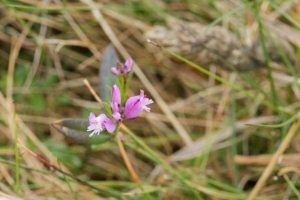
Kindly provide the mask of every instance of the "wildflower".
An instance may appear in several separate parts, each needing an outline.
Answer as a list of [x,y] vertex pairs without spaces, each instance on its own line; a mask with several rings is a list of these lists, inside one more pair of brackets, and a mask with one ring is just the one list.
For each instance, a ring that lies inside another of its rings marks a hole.
[[115,67],[111,68],[111,72],[115,75],[117,76],[120,75],[125,75],[129,74],[132,70],[133,65],[133,61],[131,57],[130,57],[125,61],[124,65],[123,63],[120,63],[118,67]]
[[93,112],[91,112],[89,118],[89,126],[87,131],[94,131],[88,136],[92,137],[95,133],[99,135],[100,133],[101,132],[106,128],[107,131],[111,133],[115,130],[116,126],[116,124],[109,118],[104,114],[100,114],[97,118]]
[[129,74],[131,72],[133,65],[133,61],[131,57],[129,57],[126,61],[124,65],[124,74]]
[[145,97],[147,96],[145,95],[143,90],[140,90],[140,95],[134,96],[129,98],[126,103],[125,106],[124,113],[124,117],[127,119],[132,119],[137,117],[143,109],[144,110],[150,113],[150,108],[146,106],[153,103],[153,100]]
[[115,131],[117,125],[121,123],[123,119],[131,119],[135,118],[144,110],[148,112],[150,112],[150,108],[146,106],[154,102],[153,101],[153,100],[146,97],[143,90],[140,90],[140,95],[135,96],[131,97],[127,100],[125,104],[125,108],[121,108],[121,98],[120,91],[117,85],[115,84],[112,89],[111,95],[112,95],[111,109],[112,113],[112,117],[110,118],[105,115],[106,114],[100,114],[97,118],[94,113],[91,112],[89,118],[89,126],[87,131],[93,131],[90,135],[90,137],[94,135],[95,133],[99,135],[104,129],[111,133]]
[[121,113],[120,115],[121,108],[120,110],[121,104],[121,98],[120,91],[117,85],[115,84],[112,89],[111,95],[112,97],[111,108],[112,114],[112,118],[115,120],[119,121],[121,118]]
[[121,102],[121,98],[120,91],[117,85],[115,84],[112,88],[111,97],[112,95],[112,102],[116,102],[120,107]]

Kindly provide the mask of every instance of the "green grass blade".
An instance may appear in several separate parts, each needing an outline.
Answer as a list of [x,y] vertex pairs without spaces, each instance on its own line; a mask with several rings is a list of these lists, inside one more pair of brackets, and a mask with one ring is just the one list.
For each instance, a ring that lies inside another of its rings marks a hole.
[[[259,8],[257,0],[255,0],[253,8],[255,17],[258,22],[260,39],[262,45],[264,57],[265,57],[265,63],[267,67],[268,74],[268,78],[270,82],[272,94],[273,104],[275,107],[275,109],[276,111],[279,103],[278,100],[277,92],[276,91],[274,82],[272,74],[272,69],[270,65],[270,56],[266,46],[266,42],[265,37],[263,32],[264,28],[259,12]],[[245,3],[248,4],[248,2]]]
[[300,192],[299,191],[288,177],[287,175],[283,175],[284,178],[287,182],[290,187],[296,195],[299,200],[300,198]]
[[246,125],[253,126],[254,126],[266,128],[278,128],[286,126],[290,124],[295,120],[296,120],[299,115],[300,111],[299,111],[289,119],[286,121],[282,123],[274,125],[270,125],[258,124],[248,124]]
[[[240,87],[231,83],[225,79],[221,78],[221,77],[214,74],[205,69],[198,65],[169,50],[166,48],[162,48],[163,51],[176,58],[184,62],[192,67],[205,74],[228,86],[242,93],[246,96],[254,100],[256,99],[256,96],[252,94]],[[275,111],[279,111],[280,110],[271,103],[267,101],[263,100],[262,103],[264,105],[270,108]],[[283,110],[282,112],[284,112]]]
[[139,138],[132,132],[127,128],[124,126],[122,126],[122,129],[131,137],[132,137],[135,142],[139,145],[144,148],[147,153],[151,156],[152,160],[161,165],[167,170],[174,175],[177,179],[181,181],[183,185],[184,185],[194,194],[197,199],[201,200],[203,199],[202,197],[197,190],[188,183],[183,176],[161,158],[154,152]]

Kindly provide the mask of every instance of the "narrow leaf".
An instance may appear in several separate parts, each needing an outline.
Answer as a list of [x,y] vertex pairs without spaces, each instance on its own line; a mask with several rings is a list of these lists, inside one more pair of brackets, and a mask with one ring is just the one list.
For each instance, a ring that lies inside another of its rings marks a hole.
[[81,144],[99,144],[104,143],[111,139],[111,134],[107,132],[103,132],[102,131],[100,135],[94,135],[93,137],[89,137],[90,132],[87,132],[88,123],[88,119],[74,118],[66,118],[55,121],[51,124],[57,131],[70,138],[74,140],[76,143]]
[[293,122],[299,117],[300,111],[297,112],[297,113],[290,118],[284,122],[279,124],[272,125],[260,124],[245,124],[249,126],[254,126],[266,128],[278,128],[286,126],[292,123]]
[[116,83],[117,77],[111,73],[111,69],[112,67],[116,67],[118,61],[118,57],[114,48],[112,45],[109,45],[105,50],[103,54],[102,59],[100,66],[99,73],[99,95],[103,102],[108,102],[112,99],[110,99],[110,90],[115,83]]

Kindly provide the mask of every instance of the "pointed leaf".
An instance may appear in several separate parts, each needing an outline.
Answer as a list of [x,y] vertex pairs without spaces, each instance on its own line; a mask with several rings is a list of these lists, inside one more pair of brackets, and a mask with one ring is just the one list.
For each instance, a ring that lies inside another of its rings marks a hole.
[[110,105],[106,103],[103,103],[104,107],[105,113],[108,117],[112,117],[112,113]]
[[75,118],[66,118],[55,121],[51,124],[57,131],[68,137],[72,139],[79,144],[99,144],[104,143],[111,139],[111,134],[107,132],[101,132],[100,135],[94,135],[93,137],[89,137],[90,132],[87,132],[87,128],[89,124],[87,119]]
[[44,143],[47,147],[61,162],[69,167],[74,168],[78,168],[82,166],[82,162],[81,160],[75,152],[65,144],[55,142],[51,139]]
[[111,98],[110,92],[113,85],[116,83],[117,77],[111,73],[111,69],[112,67],[116,67],[118,61],[118,57],[114,48],[112,45],[109,45],[105,50],[103,54],[102,59],[100,66],[99,75],[99,95],[103,102],[110,102]]

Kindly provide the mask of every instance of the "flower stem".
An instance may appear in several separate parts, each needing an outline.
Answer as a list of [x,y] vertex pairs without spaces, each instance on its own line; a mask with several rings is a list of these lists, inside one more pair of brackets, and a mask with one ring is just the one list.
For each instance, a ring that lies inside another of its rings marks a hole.
[[120,138],[120,136],[118,133],[116,137],[117,139],[118,145],[122,156],[127,167],[130,173],[132,178],[137,185],[140,185],[140,181],[139,178],[135,172],[129,159],[127,155],[124,147]]
[[195,196],[198,200],[203,200],[203,198],[199,192],[192,186],[191,185],[186,179],[169,164],[166,162],[154,152],[140,139],[124,125],[122,123],[121,125],[121,129],[125,131],[137,144],[144,148],[145,151],[151,156],[152,160],[164,167],[164,168],[172,174],[179,180],[183,183],[182,184],[186,186]]

